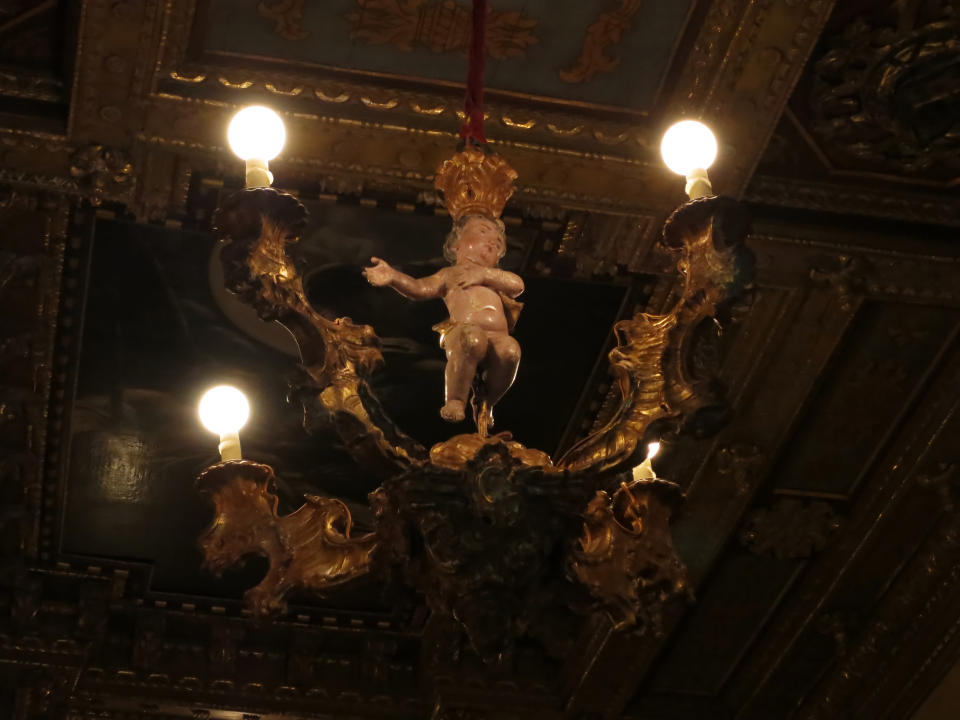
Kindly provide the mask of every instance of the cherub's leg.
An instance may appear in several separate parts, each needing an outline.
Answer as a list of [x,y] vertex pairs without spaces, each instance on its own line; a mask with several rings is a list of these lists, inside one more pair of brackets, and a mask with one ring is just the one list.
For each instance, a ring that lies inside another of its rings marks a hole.
[[445,371],[445,403],[440,412],[441,416],[446,420],[454,422],[463,421],[465,414],[465,405],[477,367],[478,362],[487,354],[488,341],[486,332],[474,325],[459,325],[444,337],[444,346],[447,356],[447,363]]
[[489,337],[489,344],[486,361],[485,391],[487,404],[491,408],[501,399],[514,382],[521,357],[521,350],[518,342],[512,337],[505,333],[492,333]]

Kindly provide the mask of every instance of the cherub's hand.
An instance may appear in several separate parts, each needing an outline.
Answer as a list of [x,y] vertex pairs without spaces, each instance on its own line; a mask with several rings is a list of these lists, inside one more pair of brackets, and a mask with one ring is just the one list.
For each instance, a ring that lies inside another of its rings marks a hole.
[[453,284],[459,288],[463,289],[472,286],[485,284],[487,277],[486,268],[477,266],[456,268],[453,277]]
[[390,284],[396,275],[396,270],[385,261],[376,257],[371,257],[372,265],[363,269],[362,273],[365,279],[373,286],[384,286]]

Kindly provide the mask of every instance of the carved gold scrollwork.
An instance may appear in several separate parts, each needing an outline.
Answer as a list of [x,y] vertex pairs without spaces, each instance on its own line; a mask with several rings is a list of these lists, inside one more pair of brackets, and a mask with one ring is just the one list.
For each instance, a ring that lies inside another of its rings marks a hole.
[[[682,494],[675,484],[661,480],[618,483],[645,432],[658,427],[713,429],[721,402],[710,378],[699,376],[695,356],[697,326],[716,317],[749,280],[750,256],[740,245],[747,227],[734,201],[708,197],[689,203],[673,214],[664,229],[665,244],[680,250],[679,268],[688,277],[682,297],[672,312],[659,316],[640,314],[615,326],[620,345],[609,355],[621,399],[607,425],[577,445],[555,465],[545,453],[522,446],[505,433],[494,436],[458,435],[427,450],[400,431],[387,417],[367,382],[383,360],[373,328],[322,316],[310,306],[288,249],[305,225],[306,210],[294,197],[266,187],[238,192],[224,200],[213,221],[225,244],[221,252],[226,285],[265,320],[278,320],[291,331],[301,350],[301,376],[292,395],[303,403],[309,432],[332,428],[349,454],[383,481],[370,498],[377,532],[352,537],[350,513],[340,500],[312,496],[292,515],[278,517],[270,467],[246,461],[220,463],[207,470],[197,482],[216,504],[215,520],[201,540],[208,567],[218,571],[253,552],[269,557],[270,569],[262,582],[246,594],[247,605],[257,614],[282,611],[286,592],[295,588],[321,589],[371,571],[423,593],[432,612],[455,620],[482,658],[491,662],[511,651],[518,636],[542,634],[536,629],[547,609],[566,604],[567,610],[605,609],[619,630],[635,626],[656,631],[666,603],[688,594],[685,569],[673,550],[668,520]],[[453,218],[475,210],[496,217],[512,191],[514,172],[500,156],[469,146],[444,163],[434,179]]]
[[655,479],[624,483],[611,495],[604,491],[599,491],[584,511],[584,528],[577,547],[571,554],[570,567],[575,576],[584,584],[612,618],[616,629],[625,629],[638,624],[657,632],[662,624],[661,612],[666,598],[692,596],[687,584],[685,568],[673,551],[669,520],[674,509],[683,497],[679,487],[665,480]]
[[284,610],[284,595],[293,588],[316,590],[346,582],[368,571],[376,540],[374,533],[351,537],[352,516],[344,503],[336,499],[307,495],[305,504],[290,515],[277,516],[278,497],[271,491],[275,480],[273,470],[268,466],[248,461],[229,461],[208,468],[198,479],[198,487],[211,498],[215,508],[214,520],[200,539],[207,568],[217,575],[249,554],[261,555],[269,559],[269,570],[261,582],[245,593],[246,604],[257,616]]
[[306,209],[292,196],[267,188],[256,188],[239,192],[225,199],[215,217],[215,226],[226,244],[221,254],[227,287],[255,309],[263,319],[280,321],[290,330],[301,349],[303,379],[297,395],[303,400],[306,414],[317,417],[316,425],[332,424],[346,447],[359,460],[382,471],[394,472],[427,455],[425,449],[398,430],[388,418],[367,386],[366,378],[383,363],[379,340],[369,326],[355,324],[348,318],[330,320],[317,313],[307,301],[301,279],[287,253],[286,246],[296,241],[306,221]]
[[702,322],[715,317],[743,290],[751,277],[752,255],[741,245],[747,226],[746,217],[738,204],[726,198],[705,198],[685,204],[673,214],[664,227],[665,244],[680,249],[679,269],[687,276],[683,294],[671,312],[663,315],[640,313],[614,326],[618,344],[609,355],[611,369],[616,379],[620,401],[610,420],[601,428],[572,447],[556,464],[571,471],[589,468],[606,470],[631,461],[644,433],[656,427],[691,427],[706,431],[711,429],[723,415],[723,405],[714,379],[693,375],[689,358],[694,346],[693,335]]

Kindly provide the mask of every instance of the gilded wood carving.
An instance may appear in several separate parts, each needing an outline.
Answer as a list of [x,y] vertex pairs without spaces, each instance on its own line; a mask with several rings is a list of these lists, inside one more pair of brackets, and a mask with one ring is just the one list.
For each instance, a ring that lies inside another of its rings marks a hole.
[[[226,245],[222,252],[228,287],[266,319],[278,319],[290,329],[301,347],[303,380],[293,393],[304,404],[306,428],[312,433],[332,428],[356,460],[379,476],[383,485],[369,497],[377,518],[374,534],[349,537],[349,517],[338,501],[308,498],[310,509],[279,519],[270,509],[269,468],[246,462],[215,465],[200,480],[217,504],[217,518],[203,543],[208,565],[219,568],[237,561],[244,551],[268,555],[272,570],[248,598],[248,603],[257,613],[282,609],[284,593],[296,587],[316,589],[345,581],[368,569],[424,595],[434,613],[455,618],[476,651],[488,662],[511,654],[516,638],[531,634],[560,653],[561,640],[546,638],[537,625],[547,608],[559,606],[576,613],[600,609],[612,614],[618,627],[657,631],[662,606],[688,594],[684,568],[674,553],[669,531],[669,513],[681,494],[674,484],[659,479],[622,484],[646,431],[688,429],[709,433],[722,416],[720,390],[694,364],[699,326],[720,316],[749,280],[750,257],[741,244],[747,226],[738,205],[723,198],[705,198],[682,206],[665,226],[665,242],[680,252],[679,266],[687,279],[683,295],[672,312],[656,317],[641,314],[617,326],[620,344],[611,354],[611,367],[619,381],[620,398],[610,423],[554,463],[546,454],[512,441],[508,433],[458,435],[427,450],[392,424],[370,390],[369,377],[383,361],[374,331],[344,318],[331,322],[308,305],[297,271],[287,252],[303,225],[306,210],[293,198],[268,188],[255,188],[226,199],[215,220]],[[465,211],[483,199],[485,190],[461,179],[449,191],[450,210]],[[319,541],[276,542],[277,529],[302,517]],[[227,524],[237,528],[243,542],[220,543]],[[293,570],[301,566],[313,568],[309,576]],[[504,194],[494,202],[500,208],[508,195]]]

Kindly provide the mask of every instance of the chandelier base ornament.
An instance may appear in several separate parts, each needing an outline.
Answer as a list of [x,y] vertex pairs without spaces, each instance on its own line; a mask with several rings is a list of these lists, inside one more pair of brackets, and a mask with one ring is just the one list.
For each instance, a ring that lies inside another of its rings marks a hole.
[[264,319],[281,321],[295,337],[301,352],[300,377],[291,395],[303,405],[305,430],[322,437],[334,433],[357,462],[381,482],[369,498],[376,520],[371,533],[352,534],[350,513],[340,500],[309,494],[300,510],[278,517],[271,467],[245,460],[215,464],[201,475],[197,484],[216,506],[213,523],[200,540],[207,567],[219,571],[254,553],[267,557],[271,568],[262,582],[246,594],[246,605],[257,615],[284,612],[284,595],[293,590],[319,591],[371,572],[391,588],[398,583],[423,597],[438,619],[454,620],[485,662],[504,657],[520,636],[538,637],[548,646],[542,619],[558,608],[579,613],[607,612],[618,631],[656,632],[665,605],[690,597],[683,564],[673,550],[669,522],[683,495],[675,484],[657,478],[631,479],[630,471],[654,435],[680,431],[711,432],[723,421],[722,395],[714,378],[695,362],[700,327],[721,317],[750,281],[752,262],[742,242],[748,227],[741,206],[726,198],[703,198],[681,206],[665,224],[664,244],[677,252],[686,287],[674,309],[663,315],[639,314],[614,326],[618,343],[609,356],[620,397],[608,423],[557,460],[512,440],[508,433],[457,435],[428,449],[401,431],[389,418],[369,386],[370,376],[383,364],[379,340],[371,327],[322,316],[308,304],[299,275],[287,252],[304,226],[306,211],[294,197],[270,188],[244,189],[227,198],[215,216],[227,286]]

